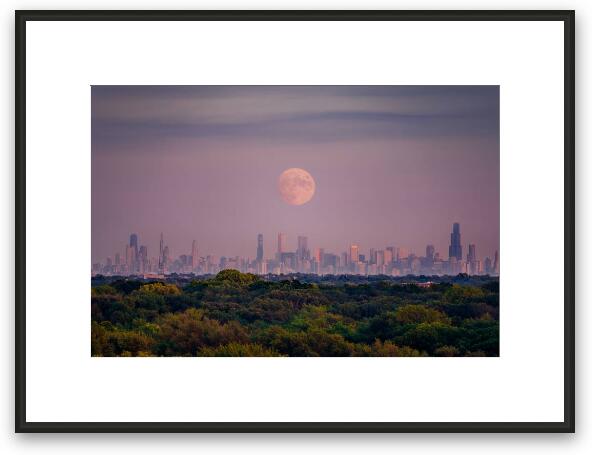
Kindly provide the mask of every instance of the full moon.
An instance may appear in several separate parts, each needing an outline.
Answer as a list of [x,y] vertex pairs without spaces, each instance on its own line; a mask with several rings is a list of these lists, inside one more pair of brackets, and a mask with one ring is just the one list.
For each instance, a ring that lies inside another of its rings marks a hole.
[[311,200],[315,192],[316,185],[314,180],[310,173],[303,169],[297,168],[291,168],[282,172],[282,173],[279,177],[278,186],[282,199],[287,203],[291,205],[302,205]]

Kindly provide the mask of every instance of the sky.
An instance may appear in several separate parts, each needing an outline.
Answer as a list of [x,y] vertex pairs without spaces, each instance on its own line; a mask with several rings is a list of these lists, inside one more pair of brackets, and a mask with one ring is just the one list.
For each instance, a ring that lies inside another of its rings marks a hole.
[[[287,233],[288,247],[295,250],[297,235],[307,235],[309,248],[321,247],[336,254],[346,251],[351,243],[359,244],[361,253],[390,246],[403,247],[421,256],[429,243],[447,259],[452,222],[459,222],[465,255],[469,243],[475,244],[478,258],[491,257],[499,247],[499,86],[92,86],[92,98],[92,262],[102,262],[120,252],[123,258],[130,233],[137,233],[140,245],[148,246],[148,257],[157,257],[160,232],[173,255],[190,254],[192,239],[197,241],[199,255],[256,257],[257,233],[263,233],[265,258],[272,258],[276,251],[278,231]],[[311,201],[299,206],[285,203],[277,186],[280,173],[289,168],[303,168],[313,177],[316,189]]]

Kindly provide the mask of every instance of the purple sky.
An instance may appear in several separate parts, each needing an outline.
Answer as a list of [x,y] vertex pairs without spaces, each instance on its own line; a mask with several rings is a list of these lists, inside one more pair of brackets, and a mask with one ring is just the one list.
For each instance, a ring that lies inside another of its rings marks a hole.
[[[265,258],[274,256],[279,231],[288,233],[288,247],[295,249],[297,235],[307,235],[310,249],[320,246],[338,255],[351,243],[359,243],[362,254],[372,247],[399,246],[423,256],[426,244],[431,243],[447,258],[452,222],[460,221],[463,246],[475,242],[479,258],[490,256],[499,248],[499,87],[491,86],[93,86],[92,91],[92,262],[103,262],[117,252],[123,253],[131,232],[137,233],[140,245],[147,245],[150,258],[157,256],[160,231],[174,256],[191,253],[191,240],[197,240],[200,255],[255,257],[258,232],[264,235]],[[293,207],[282,201],[276,183],[281,172],[292,166],[306,169],[316,181],[316,192],[310,203]]]

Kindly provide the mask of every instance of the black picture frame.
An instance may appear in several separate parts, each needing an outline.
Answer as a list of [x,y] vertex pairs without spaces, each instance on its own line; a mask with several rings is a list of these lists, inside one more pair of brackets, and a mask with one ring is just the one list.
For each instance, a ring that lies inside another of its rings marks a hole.
[[[575,432],[575,303],[574,299],[575,287],[575,145],[575,11],[309,11],[60,11],[36,11],[15,11],[15,160],[16,170],[15,233],[15,296],[15,431],[20,433],[45,432],[57,433],[104,432],[120,433],[135,432],[165,433],[170,432],[186,433],[193,432],[261,432],[276,433],[280,432],[401,433],[437,432],[442,433],[464,432],[468,433],[521,432],[544,433]],[[166,21],[376,21],[561,21],[564,25],[564,179],[565,183],[564,218],[564,420],[560,422],[324,422],[112,422],[29,422],[26,418],[26,272],[25,264],[26,192],[26,84],[25,80],[26,24],[30,21]]]

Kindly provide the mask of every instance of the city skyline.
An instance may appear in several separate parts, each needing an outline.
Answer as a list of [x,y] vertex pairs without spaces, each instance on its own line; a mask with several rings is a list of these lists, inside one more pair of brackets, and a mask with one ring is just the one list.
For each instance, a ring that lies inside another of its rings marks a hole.
[[[209,254],[215,254],[219,256],[234,256],[233,251],[230,251],[230,247],[221,249],[222,253],[213,251],[208,248],[194,236],[186,239],[172,239],[172,243],[175,247],[168,245],[173,254],[192,250],[191,243],[195,241],[202,244],[200,251],[205,251]],[[263,230],[256,233],[255,237],[262,235],[263,239],[263,250],[267,252],[272,250],[275,251],[278,243],[277,234],[269,230]],[[289,250],[297,250],[298,237],[303,236],[311,240],[312,236],[299,232],[285,232],[286,236],[286,245]],[[440,235],[438,241],[433,241],[429,242],[441,253],[449,251],[450,233],[447,234]],[[102,256],[93,257],[93,262],[104,261],[106,257],[113,256],[113,251],[120,248],[123,255],[128,241],[122,240],[111,248],[107,248],[107,254]],[[411,246],[410,242],[398,241],[387,241],[385,244],[405,245],[410,251],[415,252],[425,250],[425,242],[417,241]],[[156,238],[141,242],[143,246],[144,244],[150,251],[154,252],[159,250],[159,232]],[[257,258],[257,247],[249,244],[248,239],[245,239],[246,247],[240,250],[253,250],[254,252],[241,256]],[[123,237],[135,234],[139,237],[143,231],[139,230],[129,231]],[[336,243],[329,239],[325,242],[322,241],[314,242],[329,245]],[[366,247],[363,242],[352,241],[348,243],[358,244],[362,247]],[[468,243],[466,243],[461,246],[462,253],[468,247]],[[188,250],[186,244],[190,245]],[[142,235],[145,240],[146,236]],[[170,237],[168,242],[171,243]]]
[[447,256],[441,254],[432,243],[427,243],[423,254],[401,245],[373,246],[363,250],[358,243],[350,243],[344,252],[329,251],[321,245],[309,248],[308,236],[298,234],[296,248],[291,248],[287,241],[289,237],[287,233],[281,232],[277,233],[275,250],[265,254],[264,235],[258,233],[253,256],[242,257],[237,255],[225,256],[200,252],[197,241],[192,239],[190,252],[176,255],[171,251],[165,241],[163,232],[160,236],[158,257],[150,257],[148,246],[142,245],[138,248],[138,233],[131,233],[123,255],[117,251],[103,262],[93,263],[92,274],[123,275],[163,275],[173,273],[200,274],[213,274],[225,269],[231,269],[258,274],[310,273],[314,274],[403,275],[412,275],[427,274],[440,275],[466,273],[474,275],[483,274],[499,275],[499,253],[497,249],[493,254],[478,254],[476,244],[468,242],[466,258],[462,256],[462,240],[459,222],[453,222]]
[[[277,232],[288,232],[287,247],[295,252],[298,236],[307,236],[309,243],[339,252],[353,242],[364,250],[373,245],[402,245],[420,253],[429,242],[443,255],[448,247],[450,224],[454,219],[462,224],[466,236],[483,252],[499,250],[499,86],[412,86],[292,87],[92,86],[92,263],[103,261],[117,249],[123,249],[131,232],[138,234],[150,257],[159,251],[159,235],[164,232],[172,255],[191,252],[191,242],[196,239],[199,249],[221,256],[255,257],[252,239],[263,233],[265,252],[274,248]],[[288,205],[276,187],[279,175],[291,168],[302,168],[314,178],[315,187],[303,205]]]

